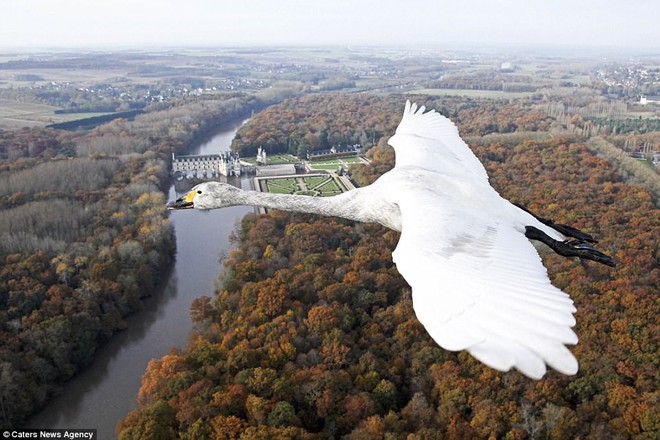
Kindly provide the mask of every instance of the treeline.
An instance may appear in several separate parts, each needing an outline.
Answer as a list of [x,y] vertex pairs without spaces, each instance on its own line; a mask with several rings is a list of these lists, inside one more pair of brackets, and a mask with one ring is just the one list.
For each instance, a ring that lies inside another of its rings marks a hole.
[[137,115],[145,112],[140,109],[137,110],[123,111],[121,112],[98,116],[91,117],[64,122],[49,125],[50,128],[65,130],[76,130],[92,128],[118,118],[131,119]]
[[547,83],[542,82],[530,75],[506,73],[493,70],[489,71],[481,71],[470,74],[462,73],[453,73],[445,75],[440,79],[431,81],[426,83],[426,87],[434,89],[456,89],[479,90],[487,90],[517,92],[533,92]]
[[485,103],[478,106],[472,106],[468,108],[460,109],[452,119],[456,122],[460,129],[461,134],[468,136],[482,136],[495,133],[547,132],[551,128],[553,120],[548,114],[532,107],[528,104],[518,103],[501,103]]
[[24,204],[12,209],[0,210],[0,240],[4,249],[9,252],[28,253],[40,251],[59,252],[65,251],[67,246],[81,236],[85,236],[85,226],[87,215],[84,205],[78,201],[74,201],[63,199],[53,199],[45,201],[35,201]]
[[[630,157],[631,152],[644,151],[648,159],[651,153],[660,149],[660,124],[651,117],[631,116],[640,111],[640,107],[628,109],[626,103],[601,96],[593,89],[582,87],[568,91],[559,89],[544,89],[544,102],[535,105],[539,110],[547,113],[554,118],[550,131],[555,135],[559,134],[579,139],[591,147],[597,155],[611,163],[621,174],[626,182],[642,185],[653,194],[657,204],[660,204],[660,183],[658,168],[651,165],[650,161],[641,162]],[[647,109],[649,115],[653,113]]]
[[560,118],[566,115],[573,115],[578,114],[586,118],[595,119],[623,119],[627,114],[627,107],[626,103],[618,101],[613,101],[595,95],[593,90],[586,90],[588,102],[582,102],[578,101],[573,103],[563,101],[564,96],[562,96],[562,102],[549,102],[542,105],[550,115],[556,118]]
[[[487,136],[473,148],[487,168],[493,185],[505,196],[559,222],[570,223],[599,237],[601,248],[615,257],[619,266],[614,269],[543,253],[553,283],[570,294],[576,303],[579,344],[572,350],[581,363],[578,375],[569,377],[550,371],[544,380],[532,381],[516,372],[501,373],[486,367],[464,353],[447,352],[438,347],[415,318],[409,289],[390,259],[399,235],[376,225],[278,212],[246,216],[237,232],[237,248],[226,257],[222,286],[214,298],[204,297],[195,300],[190,310],[195,326],[189,346],[150,363],[138,397],[140,406],[118,426],[121,439],[215,438],[242,439],[273,438],[421,439],[501,438],[505,439],[654,438],[660,435],[657,399],[658,345],[657,299],[660,214],[649,191],[624,182],[618,172],[586,147],[567,138],[540,139],[511,137],[512,142],[488,142]],[[392,149],[379,145],[370,152],[374,167],[352,171],[366,184],[393,165]],[[352,112],[343,116],[348,124],[362,125]],[[463,118],[461,126],[481,126]],[[342,106],[346,97],[337,98]]]
[[637,134],[653,132],[660,132],[660,120],[656,119],[644,118],[646,119],[638,118],[612,119],[610,118],[590,118],[591,122],[596,125],[609,127],[609,133],[614,134]]
[[169,182],[169,160],[171,153],[183,151],[196,139],[221,124],[245,115],[262,102],[255,98],[233,94],[164,105],[153,109],[131,121],[118,119],[85,133],[73,133],[50,129],[28,129],[0,132],[0,299],[0,428],[15,428],[56,393],[61,384],[89,363],[98,345],[126,326],[123,317],[139,309],[142,298],[153,294],[170,265],[175,249],[173,230],[166,214],[164,190]]
[[[282,104],[268,108],[254,116],[252,122],[239,129],[231,147],[243,156],[255,156],[258,148],[263,147],[268,154],[287,152],[304,158],[306,152],[325,149],[338,145],[352,145],[358,143],[365,145],[374,145],[395,124],[395,120],[402,108],[395,103],[373,95],[344,95],[318,94],[285,100]],[[349,122],[355,120],[362,122],[356,126]]]
[[642,185],[652,193],[656,201],[656,205],[660,207],[660,173],[657,168],[649,166],[647,162],[643,162],[637,159],[633,158],[626,152],[601,137],[589,139],[588,144],[598,156],[615,165],[627,182]]
[[[126,103],[116,102],[90,103],[85,105],[73,104],[71,107],[54,110],[54,114],[67,114],[90,113],[109,113],[122,111],[122,108],[126,106]],[[128,107],[132,110],[144,109],[145,105],[144,103],[136,102],[129,102]]]
[[93,191],[105,187],[122,163],[116,159],[94,159],[84,157],[80,158],[65,158],[61,160],[44,162],[35,166],[0,176],[0,188],[3,194],[0,198],[15,197],[18,193],[23,197],[45,192],[59,194],[64,196],[75,195],[76,191]]
[[0,130],[0,172],[8,169],[9,165],[14,166],[16,161],[23,158],[45,158],[57,156],[72,156],[74,148],[73,134],[63,133],[51,129],[43,128],[25,128],[17,131],[10,131]]
[[[361,144],[366,148],[384,142],[392,135],[401,117],[405,98],[399,97],[393,98],[374,95],[354,94],[337,95],[319,94],[285,100],[282,104],[270,107],[255,115],[251,122],[240,129],[231,147],[244,156],[255,156],[258,148],[263,147],[269,154],[285,152],[302,157],[309,151],[328,149],[332,146]],[[538,131],[548,129],[552,118],[542,111],[530,111],[529,105],[493,101],[493,104],[478,105],[476,100],[452,97],[432,98],[425,96],[409,96],[410,101],[417,99],[460,123],[464,132],[481,135],[496,132],[502,133],[518,131]]]
[[[660,130],[660,123],[654,118],[652,109],[641,106],[630,106],[625,102],[613,99],[609,96],[601,96],[596,89],[585,87],[569,89],[551,88],[541,90],[543,99],[536,105],[538,109],[548,114],[572,133],[587,138],[598,136],[607,136],[619,140],[623,138],[627,148],[628,143],[642,137],[654,138],[657,145],[657,137]],[[648,115],[643,117],[644,113]]]
[[[76,145],[77,155],[122,155],[134,153],[143,153],[153,148],[155,142],[160,142],[157,151],[178,151],[217,130],[219,126],[228,121],[250,116],[252,110],[259,110],[270,102],[258,96],[235,93],[221,97],[211,96],[179,101],[175,101],[154,105],[149,112],[137,116],[134,121],[117,120],[97,128],[88,136],[83,137]],[[273,94],[274,100],[278,95]]]

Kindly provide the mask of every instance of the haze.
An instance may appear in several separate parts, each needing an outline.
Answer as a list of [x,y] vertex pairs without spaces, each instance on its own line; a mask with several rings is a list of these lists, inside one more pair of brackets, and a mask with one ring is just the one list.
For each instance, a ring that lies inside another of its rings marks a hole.
[[276,2],[264,0],[221,2],[213,0],[114,0],[0,0],[0,48],[37,48],[82,47],[87,48],[165,46],[286,45],[336,45],[421,46],[502,45],[592,47],[619,49],[657,49],[660,41],[660,26],[653,22],[660,16],[660,2],[653,0],[616,1],[612,0],[559,0],[551,1],[529,0],[389,0],[367,1],[345,0],[310,1],[280,0]]

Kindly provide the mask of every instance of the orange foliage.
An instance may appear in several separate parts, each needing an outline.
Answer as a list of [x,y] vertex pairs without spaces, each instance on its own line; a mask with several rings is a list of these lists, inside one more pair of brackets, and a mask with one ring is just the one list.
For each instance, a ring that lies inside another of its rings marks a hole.
[[[398,235],[375,225],[354,225],[341,220],[271,211],[268,216],[246,216],[238,233],[237,248],[226,261],[229,276],[212,304],[199,304],[195,309],[196,321],[208,322],[187,351],[168,360],[174,365],[166,375],[161,364],[151,365],[140,394],[145,415],[148,402],[195,402],[182,388],[197,389],[200,380],[209,379],[209,393],[201,393],[211,411],[185,409],[191,417],[177,418],[179,433],[190,429],[193,413],[231,439],[241,428],[246,436],[273,435],[285,420],[296,435],[354,439],[409,438],[509,438],[653,438],[658,435],[658,305],[657,298],[660,213],[646,189],[626,183],[617,171],[579,142],[558,136],[547,141],[517,138],[509,144],[480,142],[472,147],[485,165],[498,192],[542,215],[584,229],[600,239],[599,247],[616,256],[618,266],[613,269],[542,253],[553,283],[570,294],[576,302],[579,342],[572,350],[580,362],[580,372],[571,378],[551,371],[542,381],[531,381],[515,371],[502,374],[481,364],[465,354],[441,350],[415,319],[409,289],[390,260]],[[506,125],[506,129],[545,129],[549,121],[543,113],[528,114],[523,105],[469,106],[459,111],[462,130],[477,133]],[[385,150],[373,154],[373,170],[391,167],[392,156]],[[361,97],[337,98],[339,108],[352,108]],[[199,365],[200,359],[213,359],[213,369]],[[307,98],[311,102],[332,102],[328,97]],[[214,356],[201,356],[210,351],[208,345],[218,346]],[[368,167],[361,170],[369,181]],[[286,112],[296,105],[287,103]]]

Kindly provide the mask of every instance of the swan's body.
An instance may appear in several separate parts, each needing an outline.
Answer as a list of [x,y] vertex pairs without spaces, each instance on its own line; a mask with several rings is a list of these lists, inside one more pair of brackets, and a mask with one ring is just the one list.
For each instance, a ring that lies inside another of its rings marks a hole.
[[540,258],[529,238],[543,241],[559,252],[588,258],[612,265],[611,260],[585,243],[589,236],[569,227],[560,230],[581,240],[570,241],[548,220],[541,219],[503,199],[489,184],[485,169],[460,137],[453,123],[437,113],[407,103],[402,121],[390,141],[396,152],[396,166],[371,185],[328,198],[275,194],[241,190],[225,184],[210,182],[199,184],[184,197],[167,205],[173,209],[188,208],[211,209],[240,204],[342,217],[363,222],[376,222],[402,233],[393,257],[399,271],[412,288],[414,309],[419,320],[438,344],[449,350],[466,350],[482,362],[499,370],[506,371],[513,367],[532,378],[540,378],[546,373],[546,364],[565,374],[576,374],[578,362],[564,344],[576,344],[578,339],[572,329],[575,309],[568,295],[551,285]]

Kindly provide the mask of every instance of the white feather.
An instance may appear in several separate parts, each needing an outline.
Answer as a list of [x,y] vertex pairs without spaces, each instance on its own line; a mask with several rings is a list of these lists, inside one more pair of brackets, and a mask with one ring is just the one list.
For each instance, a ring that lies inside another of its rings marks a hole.
[[525,224],[548,229],[501,197],[489,186],[483,167],[459,136],[455,126],[441,115],[407,105],[402,122],[391,142],[396,152],[396,167],[384,177],[384,183],[399,182],[390,198],[396,201],[401,213],[401,237],[393,256],[399,271],[412,287],[414,309],[419,320],[438,344],[449,350],[466,350],[483,363],[503,371],[515,368],[530,377],[538,379],[544,375],[546,363],[564,374],[575,374],[578,363],[564,344],[577,344],[577,338],[571,327],[575,324],[573,303],[565,293],[551,285],[539,255],[524,234]]
[[485,169],[459,135],[456,126],[446,118],[433,111],[427,112],[408,102],[401,122],[390,142],[396,153],[396,166],[371,185],[333,197],[322,198],[243,191],[226,184],[211,182],[199,184],[185,197],[169,204],[172,209],[181,208],[213,209],[239,204],[339,216],[359,221],[378,222],[402,233],[393,257],[398,269],[411,287],[415,313],[430,335],[438,344],[449,350],[466,350],[483,363],[503,371],[515,368],[531,378],[539,379],[546,373],[546,364],[565,374],[575,374],[578,362],[564,345],[577,343],[577,337],[573,331],[575,307],[568,295],[551,285],[538,253],[525,235],[525,226],[534,226],[557,240],[564,240],[562,235],[504,199],[489,185]]

